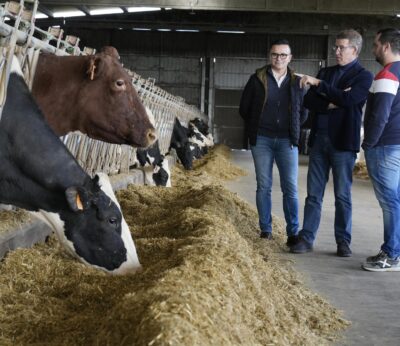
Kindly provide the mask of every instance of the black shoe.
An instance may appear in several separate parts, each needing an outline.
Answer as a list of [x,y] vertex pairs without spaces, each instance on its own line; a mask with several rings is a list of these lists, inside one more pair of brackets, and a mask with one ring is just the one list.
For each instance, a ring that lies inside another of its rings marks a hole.
[[272,234],[271,232],[263,232],[263,230],[260,234],[260,238],[265,238],[263,239],[271,240],[273,239]]
[[293,236],[288,236],[286,244],[289,248],[290,247],[296,245],[298,243],[299,239],[298,235],[291,235]]
[[343,241],[337,244],[337,256],[342,257],[350,257],[352,256],[352,252],[349,245],[346,241]]
[[300,237],[299,238],[297,244],[294,245],[290,247],[290,252],[300,254],[313,251],[313,246]]

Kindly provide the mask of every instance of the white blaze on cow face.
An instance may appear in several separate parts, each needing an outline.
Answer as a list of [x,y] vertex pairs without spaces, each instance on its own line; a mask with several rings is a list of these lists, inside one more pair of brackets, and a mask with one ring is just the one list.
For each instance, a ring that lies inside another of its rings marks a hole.
[[[121,236],[126,248],[127,252],[127,261],[124,263],[117,269],[112,272],[114,274],[125,274],[134,272],[142,269],[139,261],[136,250],[129,227],[126,222],[122,214],[121,227],[122,229]],[[96,173],[99,178],[99,184],[101,188],[106,194],[117,206],[121,211],[121,208],[113,191],[109,178],[106,174],[102,173]]]
[[[144,184],[148,186],[156,186],[156,184],[153,178],[153,174],[155,170],[156,169],[152,166],[149,165],[141,168],[144,174]],[[157,165],[156,167],[158,167]]]

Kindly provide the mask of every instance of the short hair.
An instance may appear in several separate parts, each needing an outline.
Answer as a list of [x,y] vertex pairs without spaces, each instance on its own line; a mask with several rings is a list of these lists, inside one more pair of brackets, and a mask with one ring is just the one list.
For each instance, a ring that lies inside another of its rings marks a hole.
[[393,53],[398,54],[400,53],[400,32],[398,29],[392,28],[384,28],[386,29],[382,29],[377,32],[377,35],[380,35],[378,40],[381,44],[390,43],[391,48]]
[[277,45],[285,45],[289,46],[290,51],[291,51],[291,47],[289,41],[286,39],[284,39],[280,38],[282,39],[277,39],[273,41],[270,45],[269,49],[273,48],[272,47],[272,46]]
[[336,39],[348,39],[350,45],[356,48],[357,53],[358,55],[361,51],[362,47],[362,42],[363,40],[361,34],[357,31],[353,29],[345,29],[340,32],[336,35]]

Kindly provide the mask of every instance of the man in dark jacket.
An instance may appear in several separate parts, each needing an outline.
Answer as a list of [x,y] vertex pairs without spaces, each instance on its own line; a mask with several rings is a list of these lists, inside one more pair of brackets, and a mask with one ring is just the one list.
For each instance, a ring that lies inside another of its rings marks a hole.
[[299,233],[299,242],[289,249],[294,253],[303,253],[312,251],[314,242],[320,223],[322,202],[326,184],[329,178],[329,172],[332,168],[335,199],[335,218],[334,227],[337,246],[337,256],[348,257],[352,254],[350,247],[351,237],[352,203],[351,198],[352,174],[357,153],[360,148],[360,133],[362,112],[373,78],[372,74],[361,66],[357,59],[362,47],[362,36],[356,31],[351,29],[342,31],[337,35],[334,48],[337,65],[321,69],[316,78],[309,76],[303,76],[301,82],[303,86],[307,85],[311,86],[304,99],[304,105],[314,114],[310,138],[311,151],[310,155],[307,182],[307,197],[305,202],[303,228]]
[[259,69],[250,78],[244,89],[240,104],[240,115],[244,119],[246,132],[250,143],[255,166],[257,184],[256,201],[259,217],[259,222],[261,231],[260,236],[266,239],[272,239],[271,197],[273,163],[275,160],[278,167],[283,195],[283,207],[287,225],[286,230],[288,238],[287,244],[292,245],[296,243],[298,230],[298,196],[297,189],[298,167],[298,145],[300,134],[300,125],[306,120],[307,112],[302,106],[304,93],[300,86],[300,79],[287,67],[292,57],[289,42],[285,40],[277,40],[270,46],[270,64]]

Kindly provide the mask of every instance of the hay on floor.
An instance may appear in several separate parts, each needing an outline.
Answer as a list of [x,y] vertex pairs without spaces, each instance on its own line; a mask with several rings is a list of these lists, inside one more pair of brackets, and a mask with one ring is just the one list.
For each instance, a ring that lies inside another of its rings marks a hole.
[[133,233],[139,256],[144,269],[141,273],[130,276],[114,277],[84,266],[62,252],[54,240],[30,249],[20,249],[9,254],[0,267],[0,345],[239,345],[328,345],[347,324],[336,309],[304,286],[290,266],[278,254],[284,247],[284,228],[281,221],[274,218],[275,241],[267,242],[259,240],[257,215],[255,209],[218,184],[212,183],[212,177],[204,172],[172,188],[132,186],[118,193],[125,217]]
[[356,163],[353,170],[353,176],[360,179],[368,180],[369,178],[369,176],[365,161],[360,161]]
[[20,228],[25,224],[31,221],[31,215],[26,211],[21,209],[18,209],[14,210],[1,210],[0,213],[0,233],[3,233],[15,230]]

